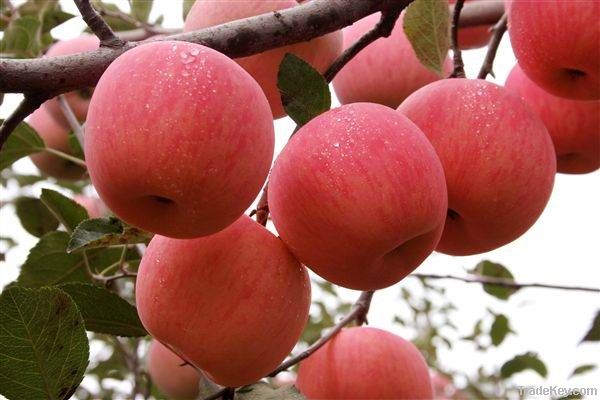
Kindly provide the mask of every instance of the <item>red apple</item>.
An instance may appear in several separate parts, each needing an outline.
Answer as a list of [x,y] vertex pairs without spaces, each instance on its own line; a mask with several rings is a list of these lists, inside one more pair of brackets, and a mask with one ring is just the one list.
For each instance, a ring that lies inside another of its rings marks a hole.
[[544,89],[560,97],[584,100],[600,100],[600,22],[600,0],[558,0],[550,1],[528,0],[513,0],[510,4],[509,32],[512,46],[521,67],[528,77]]
[[188,365],[178,356],[159,342],[153,340],[150,346],[147,358],[147,367],[153,383],[160,391],[171,399],[193,399],[197,398],[199,391],[200,376],[194,368]]
[[389,286],[399,281],[416,268],[435,249],[442,231],[447,207],[447,198],[443,170],[433,148],[425,136],[414,124],[388,107],[366,103],[355,103],[332,110],[317,117],[301,128],[277,158],[271,174],[268,197],[274,225],[284,241],[301,262],[328,281],[351,289],[372,290]]
[[192,238],[217,232],[232,223],[251,205],[266,179],[272,159],[274,143],[274,128],[268,103],[258,84],[237,64],[222,54],[203,46],[187,42],[161,41],[140,45],[117,58],[103,74],[94,92],[86,125],[85,154],[91,179],[101,198],[115,214],[132,225],[170,237]]
[[556,168],[556,160],[551,139],[541,120],[531,112],[524,102],[500,86],[482,80],[448,79],[427,86],[414,93],[399,107],[399,111],[413,121],[427,136],[435,148],[444,168],[448,190],[448,214],[443,235],[436,250],[453,255],[465,255],[481,253],[495,249],[516,239],[530,228],[544,210],[552,190]]
[[141,320],[152,336],[204,371],[211,380],[223,386],[241,386],[255,382],[270,372],[290,353],[300,336],[308,317],[310,302],[310,283],[306,271],[278,238],[247,216],[242,216],[238,221],[219,233],[198,239],[181,240],[155,236],[150,243],[140,265],[136,287],[136,302]]
[[73,200],[85,208],[90,218],[99,218],[103,217],[106,213],[106,208],[100,199],[88,196],[82,195],[75,195]]
[[[71,154],[71,148],[69,142],[69,138],[67,129],[56,121],[48,112],[46,107],[42,106],[30,115],[27,122],[40,136],[44,140],[46,147],[60,151],[67,154]],[[43,175],[53,177],[57,179],[64,179],[73,180],[82,179],[85,175],[85,169],[73,162],[47,152],[31,154],[30,158]]]
[[518,65],[513,68],[504,86],[510,91],[521,97],[543,121],[552,138],[556,152],[558,172],[577,174],[591,172],[600,168],[600,101],[588,101],[574,100],[558,97],[540,88],[525,75]]
[[466,400],[467,398],[464,394],[456,388],[451,379],[439,373],[431,371],[431,379],[433,391],[433,399],[440,400],[448,400],[452,399],[459,400]]
[[[95,50],[99,48],[99,40],[95,35],[83,34],[76,38],[57,42],[50,47],[46,53],[47,57],[71,55]],[[85,121],[87,114],[92,88],[84,88],[80,90],[66,93],[64,96],[76,117],[81,121]],[[62,111],[56,97],[44,103],[44,106],[53,118],[66,127],[70,126]]]
[[432,399],[432,387],[427,365],[423,357],[413,344],[389,332],[375,328],[363,327],[357,327],[342,330],[330,341],[301,363],[298,374],[297,387],[310,400],[324,399]]
[[[389,38],[381,38],[371,44],[350,61],[337,75],[333,82],[335,92],[340,102],[344,104],[359,102],[370,102],[382,104],[395,108],[410,94],[421,87],[440,78],[437,74],[425,67],[417,58],[411,45],[403,31],[402,20],[402,15]],[[344,48],[348,48],[374,27],[380,19],[380,14],[376,13],[364,18],[344,29]],[[449,73],[452,69],[451,61],[448,57],[444,65],[445,72]]]
[[[261,86],[271,106],[272,112],[275,118],[280,118],[286,115],[281,102],[281,96],[277,86],[277,78],[280,64],[286,53],[295,54],[310,64],[322,74],[342,52],[342,32],[338,31],[309,41],[279,48],[236,60]],[[293,7],[298,5],[297,0],[249,0],[237,2],[233,6],[230,0],[196,0],[185,20],[184,32],[193,31],[228,22]]]

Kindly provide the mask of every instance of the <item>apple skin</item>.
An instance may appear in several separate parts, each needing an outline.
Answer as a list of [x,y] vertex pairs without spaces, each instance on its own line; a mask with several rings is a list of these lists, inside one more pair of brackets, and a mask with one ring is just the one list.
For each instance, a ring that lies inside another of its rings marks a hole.
[[194,399],[198,397],[199,393],[200,376],[194,368],[188,365],[183,365],[184,361],[178,356],[158,341],[153,340],[150,345],[147,357],[147,367],[153,383],[158,389],[170,399]]
[[556,152],[558,172],[573,174],[580,174],[592,172],[600,168],[600,101],[584,101],[567,99],[555,96],[539,87],[525,75],[520,67],[516,65],[507,78],[505,86],[508,90],[521,97],[540,118],[544,123],[553,141]]
[[[484,25],[482,26],[464,27],[458,29],[458,43],[460,49],[465,50],[479,48],[487,45],[492,35],[491,30],[492,25]],[[457,0],[449,0],[449,4],[455,4]],[[465,0],[465,4],[471,1],[473,0]],[[475,0],[480,1],[482,0]]]
[[432,387],[428,367],[422,355],[413,344],[387,331],[368,327],[355,327],[343,330],[316,352],[300,363],[296,386],[309,400],[328,399],[432,399]]
[[[43,139],[46,146],[67,154],[71,154],[71,149],[67,129],[56,121],[48,112],[46,108],[42,106],[32,113],[28,118],[27,122],[39,135]],[[72,162],[47,152],[41,152],[30,155],[31,160],[44,176],[50,176],[57,179],[76,180],[84,178],[86,173],[85,169],[78,165]]]
[[[287,52],[298,56],[322,73],[329,67],[342,52],[342,31],[337,31],[309,41],[271,50],[252,56],[235,59],[261,86],[270,104],[274,118],[280,118],[286,115],[281,102],[281,96],[277,86],[277,78],[280,64]],[[294,0],[250,0],[238,2],[233,7],[230,0],[197,0],[186,17],[184,28],[185,32],[197,30],[220,24],[297,6],[298,2]]]
[[86,209],[90,218],[100,218],[105,216],[107,210],[105,206],[100,199],[88,196],[82,195],[75,195],[73,200]]
[[356,103],[331,110],[315,118],[301,128],[292,138],[277,159],[272,170],[268,191],[269,206],[275,227],[283,240],[300,261],[326,280],[344,287],[360,290],[375,290],[395,284],[420,265],[436,246],[442,231],[447,208],[447,195],[442,166],[433,148],[423,133],[412,123],[389,108],[378,104]]
[[[95,35],[83,34],[76,38],[58,42],[52,45],[46,53],[46,57],[63,56],[92,51],[98,49],[100,44],[98,39]],[[90,101],[89,94],[85,94],[92,91],[86,88],[85,90],[68,92],[64,94],[66,100],[79,121],[85,121]],[[43,107],[61,124],[67,128],[71,127],[70,126],[60,107],[57,98],[53,98],[44,103]]]
[[560,1],[513,0],[510,4],[510,15],[508,29],[513,50],[520,66],[528,77],[541,87],[557,96],[582,100],[600,100],[600,22],[600,0]]
[[468,255],[481,253],[492,250],[511,242],[523,234],[533,225],[544,209],[551,194],[556,170],[556,159],[551,139],[541,120],[533,114],[523,101],[498,85],[481,80],[449,79],[425,86],[405,100],[398,110],[419,126],[434,146],[445,170],[449,209],[443,235],[436,250],[450,255]]
[[466,400],[468,399],[465,394],[458,390],[450,379],[443,375],[439,373],[432,371],[430,375],[433,389],[433,399],[440,400]]
[[258,84],[237,64],[222,54],[203,46],[186,42],[160,41],[143,44],[123,54],[110,65],[99,81],[91,101],[86,128],[85,155],[91,179],[100,197],[117,216],[137,227],[169,237],[190,238],[214,233],[233,223],[252,203],[267,177],[274,150],[274,126],[268,103]]
[[291,351],[299,338],[307,320],[310,303],[310,283],[307,272],[278,238],[247,216],[243,216],[225,230],[210,236],[189,240],[180,240],[157,236],[152,239],[141,262],[136,283],[136,302],[142,323],[152,336],[204,371],[209,379],[223,386],[237,387],[255,382],[271,372]]
[[[358,102],[371,102],[386,105],[395,109],[409,95],[419,88],[431,82],[441,79],[441,77],[421,64],[417,58],[411,45],[403,31],[403,13],[396,24],[390,37],[379,39],[364,49],[345,66],[337,75],[333,81],[334,90],[341,104],[348,104]],[[362,19],[343,30],[344,49],[348,48],[374,27],[380,19],[380,13],[376,13]],[[445,74],[449,74],[452,69],[451,59],[447,58],[444,67]]]

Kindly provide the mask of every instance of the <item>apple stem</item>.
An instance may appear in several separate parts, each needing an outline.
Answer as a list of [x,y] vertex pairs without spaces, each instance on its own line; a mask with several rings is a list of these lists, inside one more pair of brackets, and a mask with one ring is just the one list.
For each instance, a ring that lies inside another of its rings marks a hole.
[[480,79],[486,79],[487,75],[489,74],[495,77],[493,71],[493,65],[497,52],[500,43],[503,36],[507,29],[508,17],[506,12],[502,17],[491,29],[493,33],[488,45],[488,50],[485,58],[477,78]]
[[126,42],[119,38],[110,27],[92,6],[89,0],[74,0],[75,3],[83,19],[91,30],[100,40],[101,46],[111,48],[119,48],[124,46]]
[[457,0],[453,10],[453,14],[451,30],[451,36],[453,57],[454,69],[449,78],[465,78],[464,64],[461,51],[459,47],[458,38],[458,32],[459,28],[460,16],[464,4],[464,0]]

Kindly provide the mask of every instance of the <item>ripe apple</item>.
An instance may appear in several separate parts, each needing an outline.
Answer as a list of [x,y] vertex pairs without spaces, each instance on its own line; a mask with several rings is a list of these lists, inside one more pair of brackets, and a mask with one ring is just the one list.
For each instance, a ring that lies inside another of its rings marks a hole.
[[[76,38],[57,42],[50,47],[46,53],[47,57],[56,56],[62,56],[91,51],[95,50],[99,48],[99,40],[95,35],[83,34]],[[86,88],[77,91],[67,92],[64,96],[76,117],[81,121],[85,121],[89,105],[92,88]],[[62,111],[56,97],[44,103],[44,106],[53,118],[66,127],[70,126]]]
[[443,234],[437,250],[450,255],[469,255],[493,250],[518,238],[532,226],[544,209],[552,190],[556,168],[556,160],[551,139],[541,120],[531,112],[524,102],[500,86],[481,80],[448,79],[425,86],[405,100],[398,110],[412,120],[427,136],[435,148],[444,168],[448,190],[448,214]]
[[439,373],[433,371],[430,373],[433,391],[433,399],[440,400],[449,400],[453,399],[458,400],[458,399],[465,400],[468,398],[462,392],[458,390],[450,379],[443,375]]
[[160,391],[171,399],[195,399],[199,394],[199,389],[200,377],[198,373],[192,366],[186,365],[184,361],[178,356],[159,342],[153,339],[150,346],[147,357],[147,367],[153,383]]
[[141,320],[150,334],[205,372],[208,378],[221,385],[236,387],[252,383],[262,378],[277,366],[291,351],[299,338],[307,320],[310,303],[310,284],[307,272],[278,238],[247,216],[242,216],[233,224],[215,235],[183,241],[154,235],[141,262],[136,282],[136,302]]
[[527,76],[541,87],[557,96],[583,100],[600,100],[600,22],[600,0],[560,1],[513,0],[510,4],[509,32],[512,46],[519,64]]
[[[335,92],[340,102],[344,104],[359,102],[374,102],[396,108],[406,97],[419,88],[429,83],[437,80],[441,77],[421,64],[417,58],[411,45],[403,30],[403,13],[389,38],[381,38],[371,44],[350,61],[337,75],[333,82]],[[348,48],[374,27],[380,19],[380,13],[376,13],[362,19],[344,29],[344,48]],[[452,63],[448,57],[444,65],[445,74],[452,70]]]
[[106,213],[106,208],[100,199],[88,196],[82,195],[75,195],[73,200],[85,208],[90,218],[99,218],[103,217]]
[[510,91],[521,97],[543,121],[553,141],[556,152],[558,172],[577,174],[591,172],[600,168],[600,101],[584,101],[567,99],[555,96],[539,87],[525,75],[520,67],[516,65],[506,80],[505,87]]
[[310,400],[325,399],[432,399],[432,387],[427,364],[418,349],[411,343],[387,331],[368,327],[356,327],[343,330],[321,348],[300,364],[296,386]]
[[258,84],[237,64],[222,54],[203,46],[187,42],[159,41],[140,45],[117,58],[103,74],[94,92],[86,125],[85,155],[91,179],[101,198],[115,214],[132,225],[170,237],[191,238],[214,233],[233,223],[247,208],[255,198],[266,179],[272,159],[274,144],[274,126],[268,103]]
[[[67,129],[56,121],[49,113],[46,107],[42,106],[30,115],[27,122],[40,136],[44,141],[47,147],[60,151],[67,154],[71,154],[71,149]],[[30,155],[30,158],[43,175],[53,177],[57,179],[63,179],[76,180],[85,177],[85,169],[71,161],[66,160],[48,152],[41,152]]]
[[366,103],[355,103],[332,110],[317,117],[301,128],[279,155],[272,170],[268,194],[270,209],[274,224],[283,240],[302,263],[330,282],[352,289],[373,290],[389,286],[399,281],[416,268],[435,248],[442,232],[447,206],[447,195],[442,166],[433,148],[425,136],[414,124],[391,109],[382,105]]
[[[459,28],[458,33],[458,40],[459,48],[463,50],[478,48],[487,45],[491,37],[491,29],[492,25],[481,25],[483,26],[463,27]],[[449,4],[455,4],[457,0],[449,0]],[[465,0],[465,3],[472,1],[473,0]]]
[[[240,58],[236,60],[261,86],[270,104],[274,118],[280,118],[286,115],[281,102],[281,96],[277,86],[277,78],[280,64],[286,53],[295,54],[310,64],[322,74],[342,52],[342,32],[338,31],[306,42],[274,49],[252,56]],[[228,22],[293,7],[298,5],[297,0],[250,0],[238,2],[233,5],[230,0],[196,0],[185,20],[184,32],[193,31]]]

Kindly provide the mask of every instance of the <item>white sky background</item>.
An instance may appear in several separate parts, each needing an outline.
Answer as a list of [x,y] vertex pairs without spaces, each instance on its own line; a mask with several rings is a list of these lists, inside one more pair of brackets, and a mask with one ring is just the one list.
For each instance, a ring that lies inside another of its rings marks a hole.
[[[458,308],[453,317],[454,323],[461,328],[461,335],[471,334],[474,324],[489,308],[509,316],[511,326],[519,335],[509,335],[501,347],[484,353],[475,352],[469,343],[455,341],[455,348],[449,352],[441,345],[439,356],[441,363],[450,369],[474,373],[479,366],[484,365],[491,369],[500,367],[504,361],[527,351],[537,351],[550,370],[548,378],[544,381],[531,371],[516,375],[514,380],[516,385],[556,385],[566,387],[597,387],[600,393],[600,369],[568,380],[573,368],[582,364],[600,362],[600,344],[577,345],[589,327],[596,312],[600,307],[600,295],[596,294],[542,289],[524,289],[512,296],[508,302],[499,301],[484,293],[480,285],[449,281],[434,282],[447,288],[447,296]],[[454,257],[435,253],[416,271],[425,273],[463,275],[466,268],[471,268],[483,258],[504,264],[509,268],[518,282],[537,282],[566,285],[600,287],[600,171],[585,175],[557,175],[553,194],[545,211],[533,228],[517,241],[487,254],[467,257]],[[0,235],[16,238],[19,246],[6,253],[6,262],[0,264],[0,287],[17,278],[18,269],[37,240],[22,230],[11,205],[0,208]],[[413,333],[391,324],[394,314],[406,315],[406,309],[399,297],[401,286],[417,288],[415,280],[409,278],[398,284],[376,293],[369,316],[371,326],[387,328],[410,339]],[[168,27],[182,27],[181,2],[169,0],[155,0],[151,21],[161,14],[165,15],[164,25]],[[489,80],[502,84],[514,64],[515,60],[506,35],[499,49],[494,68],[497,78]],[[75,18],[52,31],[55,37],[65,39],[77,36],[86,27],[81,19]],[[467,75],[475,77],[485,54],[485,49],[463,52]],[[288,117],[276,122],[276,152],[282,149],[295,125]],[[0,107],[0,118],[6,118],[20,101],[20,95],[5,95],[4,103]],[[38,173],[28,158],[14,164],[20,173]],[[16,188],[12,187],[7,190],[3,188],[0,198],[5,201],[17,195]],[[77,10],[71,1],[61,1],[65,10],[77,15]],[[358,292],[341,290],[342,296],[349,300],[358,297]],[[39,195],[44,183],[29,188],[26,194]],[[128,1],[115,1],[125,9]],[[335,106],[340,104],[334,98]]]

